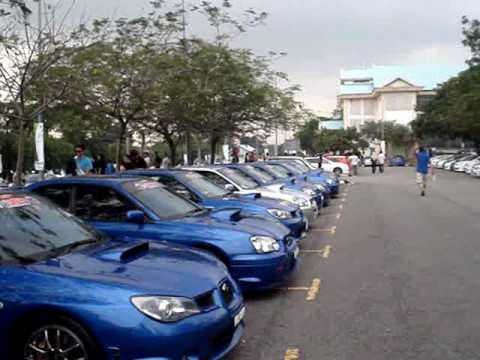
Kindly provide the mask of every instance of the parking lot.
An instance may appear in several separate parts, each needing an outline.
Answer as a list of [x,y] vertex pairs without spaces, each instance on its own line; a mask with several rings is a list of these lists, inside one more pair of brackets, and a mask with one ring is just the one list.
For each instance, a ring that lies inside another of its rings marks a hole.
[[332,359],[339,360],[362,359],[368,360],[383,359],[477,359],[480,352],[480,312],[477,305],[480,294],[480,281],[478,264],[480,257],[480,205],[479,196],[480,180],[463,175],[438,170],[435,182],[430,182],[426,198],[420,198],[413,168],[387,168],[385,174],[372,176],[368,169],[362,169],[359,177],[353,178],[353,183],[344,187],[342,193],[314,224],[314,229],[302,243],[301,261],[297,272],[286,287],[273,292],[247,297],[246,333],[239,347],[228,359]]

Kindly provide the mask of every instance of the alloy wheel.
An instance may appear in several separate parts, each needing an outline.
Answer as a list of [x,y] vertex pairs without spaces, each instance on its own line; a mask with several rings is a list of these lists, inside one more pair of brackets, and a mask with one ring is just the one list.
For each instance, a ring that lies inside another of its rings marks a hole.
[[58,325],[50,325],[34,331],[28,339],[24,349],[24,360],[88,360],[88,355],[85,346],[79,337],[69,329]]

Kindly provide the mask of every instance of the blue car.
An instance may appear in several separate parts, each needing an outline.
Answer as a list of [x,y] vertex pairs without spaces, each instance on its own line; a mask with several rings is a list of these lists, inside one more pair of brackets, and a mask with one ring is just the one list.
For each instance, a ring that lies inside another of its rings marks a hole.
[[114,237],[120,235],[157,241],[168,241],[201,249],[214,255],[227,265],[232,275],[243,290],[259,290],[275,287],[282,283],[293,270],[299,253],[297,239],[289,235],[289,229],[277,221],[244,216],[239,209],[232,209],[209,211],[177,195],[158,182],[143,178],[97,177],[74,177],[44,181],[30,185],[29,190],[47,197],[66,210],[76,215],[104,233]]
[[288,179],[287,181],[281,180],[276,180],[272,175],[257,168],[250,163],[244,164],[230,164],[225,166],[230,168],[234,168],[241,171],[244,175],[249,177],[261,186],[266,187],[273,184],[282,184],[283,188],[295,190],[303,192],[311,196],[316,200],[317,206],[319,210],[323,208],[324,197],[321,191],[314,186],[310,184],[302,183],[296,181],[296,179]]
[[389,166],[396,167],[405,167],[407,162],[406,161],[405,157],[401,155],[397,155],[392,157],[389,159]]
[[97,359],[113,360],[154,359],[171,360],[194,359],[220,359],[232,350],[242,337],[244,308],[241,292],[223,264],[208,254],[181,246],[123,239],[109,240],[85,225],[73,216],[33,194],[15,193],[1,193],[0,199],[0,359],[56,359],[60,360]]
[[191,171],[181,170],[171,170],[154,169],[150,170],[133,170],[122,173],[121,176],[139,176],[153,178],[163,184],[172,191],[205,208],[210,209],[224,209],[237,208],[242,209],[242,213],[250,215],[260,215],[266,217],[275,219],[281,222],[291,230],[291,235],[297,238],[303,238],[307,230],[307,223],[302,212],[299,207],[289,202],[281,202],[276,200],[263,198],[256,194],[252,195],[240,195],[234,194],[208,180],[205,176]]
[[323,206],[329,206],[331,192],[327,184],[323,184],[319,182],[313,184],[306,181],[304,176],[295,176],[285,168],[276,163],[262,162],[256,162],[248,165],[255,168],[256,170],[268,175],[277,182],[284,183],[289,188],[305,191],[314,191],[317,196],[317,202],[320,208]]
[[306,182],[314,184],[320,184],[328,189],[330,196],[338,195],[340,186],[339,178],[334,175],[330,175],[326,173],[321,169],[317,170],[312,170],[295,161],[281,160],[272,160],[267,163],[276,164],[286,169],[289,173]]

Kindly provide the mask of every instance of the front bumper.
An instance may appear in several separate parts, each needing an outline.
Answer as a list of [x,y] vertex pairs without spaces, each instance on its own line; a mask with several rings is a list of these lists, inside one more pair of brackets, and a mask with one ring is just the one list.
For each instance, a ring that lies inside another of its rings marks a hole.
[[284,220],[282,220],[282,223],[290,229],[291,233],[292,236],[296,238],[301,238],[303,234],[307,231],[307,223],[304,218],[303,216]]
[[[240,295],[229,308],[214,308],[210,311],[194,316],[172,324],[166,324],[147,318],[138,312],[132,316],[120,315],[124,320],[120,322],[118,313],[116,320],[112,322],[112,328],[103,335],[100,341],[105,350],[106,358],[110,360],[124,359],[145,360],[183,360],[222,359],[238,344],[244,332],[244,325],[243,320],[235,327],[234,319],[244,307]],[[137,322],[138,318],[143,319]]]
[[298,244],[297,240],[293,240],[285,249],[284,253],[261,254],[235,256],[230,265],[229,270],[243,291],[255,291],[273,289],[283,284],[288,277],[294,270],[296,266],[298,257]]

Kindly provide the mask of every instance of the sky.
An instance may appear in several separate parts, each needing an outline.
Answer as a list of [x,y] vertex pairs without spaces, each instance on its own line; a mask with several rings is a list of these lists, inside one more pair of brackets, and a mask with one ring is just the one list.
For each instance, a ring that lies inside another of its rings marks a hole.
[[[273,65],[276,70],[286,72],[292,83],[300,85],[302,90],[297,97],[309,108],[322,115],[329,115],[336,105],[336,98],[339,88],[339,74],[341,69],[359,68],[377,65],[463,64],[470,54],[462,45],[461,17],[480,18],[480,8],[478,0],[288,0],[231,0],[236,11],[252,8],[269,13],[265,24],[252,29],[234,40],[233,45],[252,49],[259,55],[266,55],[269,51],[286,52],[287,56],[277,59]],[[76,13],[85,15],[89,18],[103,16],[135,16],[146,13],[150,9],[148,0],[77,0]],[[201,34],[206,29],[195,19],[189,19],[190,32]]]

